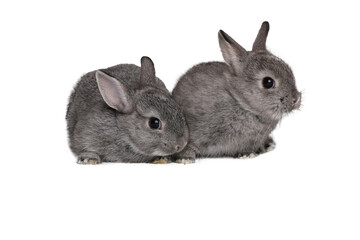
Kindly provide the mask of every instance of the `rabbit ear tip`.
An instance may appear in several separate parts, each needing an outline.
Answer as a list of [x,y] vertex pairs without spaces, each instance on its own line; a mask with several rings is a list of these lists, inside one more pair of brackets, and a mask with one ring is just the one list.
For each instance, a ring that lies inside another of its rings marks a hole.
[[270,28],[270,25],[268,21],[265,21],[261,24],[268,29]]
[[143,56],[141,59],[141,64],[143,64],[147,62],[152,63],[153,64],[152,60],[150,60],[152,59],[146,56]]
[[101,72],[103,71],[98,70],[95,72],[96,78],[98,78],[105,75],[105,73]]
[[218,36],[220,37],[224,37],[224,31],[220,29],[218,32]]

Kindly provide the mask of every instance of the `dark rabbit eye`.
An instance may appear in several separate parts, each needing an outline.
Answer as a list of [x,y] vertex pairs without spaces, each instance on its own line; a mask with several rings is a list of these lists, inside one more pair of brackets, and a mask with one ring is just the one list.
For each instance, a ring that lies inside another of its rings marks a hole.
[[266,89],[274,88],[275,84],[275,82],[272,78],[268,77],[265,77],[263,80],[263,87]]
[[149,127],[152,129],[160,129],[161,127],[161,122],[158,118],[152,117],[149,119]]

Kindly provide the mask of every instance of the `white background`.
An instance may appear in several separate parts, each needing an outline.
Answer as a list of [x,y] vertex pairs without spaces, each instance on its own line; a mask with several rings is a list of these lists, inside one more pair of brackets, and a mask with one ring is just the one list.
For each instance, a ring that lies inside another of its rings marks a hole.
[[[360,18],[356,1],[245,1],[153,1],[1,1],[0,6],[1,131],[0,198],[0,239],[235,239],[360,239],[360,225],[359,100],[359,28]],[[228,159],[203,159],[192,165],[106,164],[95,166],[78,166],[67,144],[65,115],[67,100],[73,86],[81,75],[89,71],[122,63],[134,63],[139,65],[141,56],[146,55],[153,59],[159,77],[172,89],[180,75],[193,65],[205,61],[222,60],[217,40],[217,31],[221,28],[249,50],[263,20],[269,20],[271,27],[268,39],[268,48],[291,65],[297,79],[298,88],[305,91],[302,109],[283,120],[273,134],[278,146],[274,151],[250,160]]]

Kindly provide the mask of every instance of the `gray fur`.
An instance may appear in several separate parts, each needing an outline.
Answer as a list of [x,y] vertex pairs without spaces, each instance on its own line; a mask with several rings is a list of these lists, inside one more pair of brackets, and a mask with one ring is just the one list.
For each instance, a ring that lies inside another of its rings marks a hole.
[[[289,66],[283,61],[266,50],[265,44],[269,27],[268,23],[264,21],[253,46],[254,51],[247,51],[223,31],[219,30],[219,44],[226,62],[210,62],[198,64],[186,72],[179,80],[172,93],[174,100],[182,107],[189,129],[189,142],[183,151],[173,156],[174,159],[193,159],[197,157],[216,157],[229,156],[234,157],[253,156],[270,150],[276,145],[270,135],[282,117],[300,106],[301,95],[296,88],[294,76]],[[265,89],[262,84],[263,77],[272,77],[275,81],[275,88]]]
[[[78,156],[78,163],[125,162],[150,162],[160,156],[170,155],[182,150],[188,141],[188,130],[183,113],[179,106],[171,97],[163,82],[155,76],[155,71],[151,58],[143,57],[141,61],[142,67],[130,64],[122,64],[98,71],[93,71],[84,75],[76,85],[70,97],[66,116],[68,127],[69,145],[74,154]],[[155,117],[161,120],[162,128],[158,130],[151,129],[148,124],[149,117]]]

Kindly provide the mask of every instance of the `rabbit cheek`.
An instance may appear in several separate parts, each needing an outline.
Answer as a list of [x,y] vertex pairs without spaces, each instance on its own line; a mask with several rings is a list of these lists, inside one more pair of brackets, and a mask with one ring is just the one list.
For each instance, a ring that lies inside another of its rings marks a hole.
[[164,155],[161,139],[159,136],[152,135],[150,136],[151,135],[144,137],[143,147],[146,148],[146,152],[150,155],[153,156]]
[[294,111],[294,105],[295,107],[294,102],[295,104],[296,100],[293,100],[293,97],[288,95],[287,95],[280,97],[279,101],[280,101],[281,107],[281,111],[283,114],[290,113],[293,109]]
[[157,130],[152,130],[146,138],[148,141],[146,145],[149,146],[149,152],[151,152],[151,155],[156,156],[164,156],[169,155],[175,153],[176,145],[174,141],[169,140],[169,138],[165,132],[160,132]]

